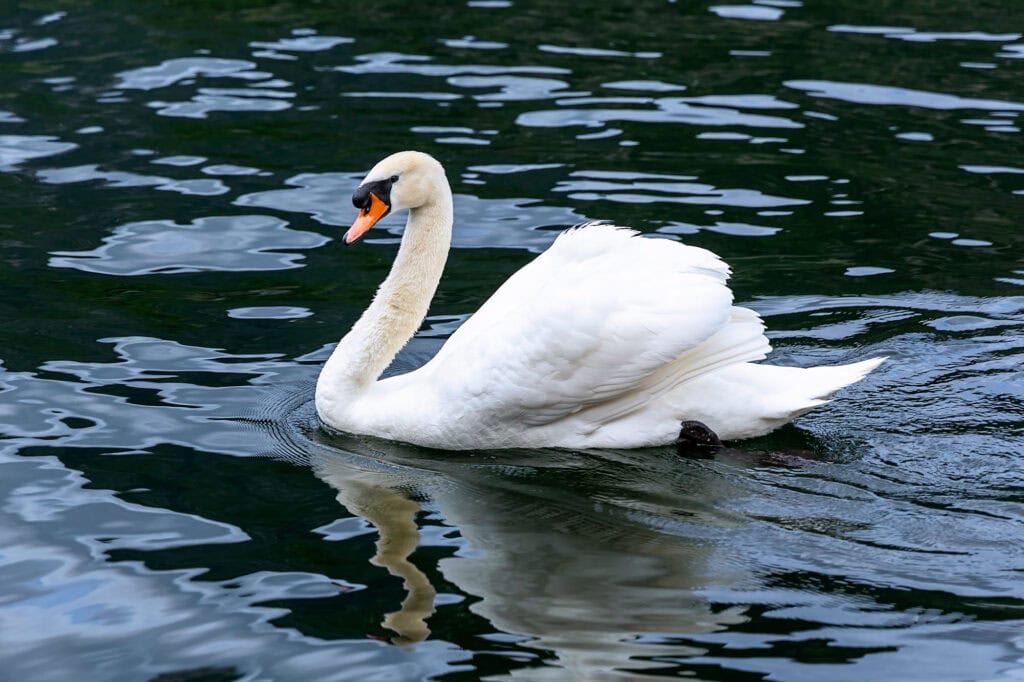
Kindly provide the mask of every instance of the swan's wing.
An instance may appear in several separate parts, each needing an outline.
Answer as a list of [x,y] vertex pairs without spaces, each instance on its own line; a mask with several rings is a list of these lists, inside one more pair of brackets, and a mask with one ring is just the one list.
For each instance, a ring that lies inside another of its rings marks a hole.
[[476,313],[460,327],[426,367],[443,409],[471,414],[477,418],[519,422],[528,425],[545,424],[629,393],[653,373],[721,330],[730,320],[732,295],[726,284],[729,268],[711,252],[672,241],[639,237],[635,231],[606,225],[591,225],[564,232],[548,250],[510,278]]

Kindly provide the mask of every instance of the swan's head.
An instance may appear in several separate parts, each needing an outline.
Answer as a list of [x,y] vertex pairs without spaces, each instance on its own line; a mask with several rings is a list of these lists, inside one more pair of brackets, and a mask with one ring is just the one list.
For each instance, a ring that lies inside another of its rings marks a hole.
[[390,155],[375,165],[352,195],[352,203],[361,212],[344,237],[345,244],[352,244],[382,218],[391,212],[406,209],[415,209],[438,199],[446,184],[444,170],[440,163],[428,154],[412,151],[404,151]]

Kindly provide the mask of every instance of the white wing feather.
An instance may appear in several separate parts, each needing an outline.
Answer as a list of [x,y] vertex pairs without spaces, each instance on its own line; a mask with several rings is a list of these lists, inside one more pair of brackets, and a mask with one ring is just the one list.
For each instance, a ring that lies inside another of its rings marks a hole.
[[[454,334],[425,369],[444,379],[435,386],[443,406],[464,407],[481,426],[491,423],[515,421],[528,426],[541,426],[638,391],[648,400],[654,387],[664,390],[679,383],[664,367],[724,329],[735,313],[727,283],[729,268],[712,252],[674,242],[639,237],[635,231],[607,225],[589,225],[564,232],[547,251],[514,275]],[[620,414],[635,402],[627,400],[613,410]],[[762,358],[767,341],[759,346]]]

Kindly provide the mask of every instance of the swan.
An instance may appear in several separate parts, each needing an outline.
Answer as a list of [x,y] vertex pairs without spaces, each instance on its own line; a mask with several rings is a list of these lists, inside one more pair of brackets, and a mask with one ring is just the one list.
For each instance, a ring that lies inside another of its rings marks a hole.
[[329,429],[448,450],[556,447],[571,448],[634,448],[669,444],[675,441],[683,421],[701,421],[724,441],[761,436],[828,400],[840,389],[859,380],[885,360],[884,356],[847,365],[800,368],[755,364],[771,351],[761,319],[755,311],[732,305],[728,266],[710,251],[665,239],[645,238],[633,229],[592,223],[563,231],[549,248],[509,278],[448,340],[433,358],[417,370],[384,379],[378,379],[424,320],[447,260],[453,225],[453,197],[443,166],[429,154],[403,150],[377,163],[352,195],[359,214],[343,240],[351,245],[388,213],[409,210],[407,223],[394,264],[365,312],[339,342],[321,370],[314,394],[319,421]]

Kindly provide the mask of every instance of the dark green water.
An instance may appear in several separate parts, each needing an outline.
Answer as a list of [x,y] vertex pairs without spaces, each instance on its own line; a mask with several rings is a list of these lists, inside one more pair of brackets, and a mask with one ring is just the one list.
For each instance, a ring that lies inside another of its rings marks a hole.
[[[664,676],[708,680],[1019,680],[1024,673],[1024,143],[1024,15],[1015,0],[934,3],[923,0],[548,3],[135,2],[0,2],[0,678],[14,680],[633,680]],[[374,161],[403,147],[429,151],[446,164],[456,196],[455,246],[430,318],[398,363],[411,368],[566,225],[601,218],[713,249],[733,265],[736,296],[766,317],[779,365],[845,362],[887,353],[893,360],[836,401],[773,435],[701,461],[681,460],[672,450],[439,454],[380,443],[328,439],[317,430],[310,399],[319,363],[365,306],[395,254],[401,216],[350,249],[337,239],[354,217],[348,195]]]

